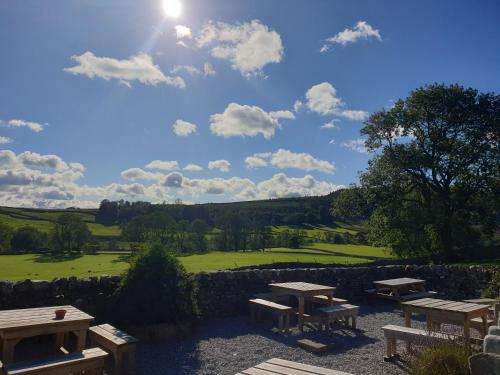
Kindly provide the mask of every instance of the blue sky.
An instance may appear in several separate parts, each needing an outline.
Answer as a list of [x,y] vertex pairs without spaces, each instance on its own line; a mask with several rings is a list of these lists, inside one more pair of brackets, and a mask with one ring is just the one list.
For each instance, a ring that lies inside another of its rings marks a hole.
[[[104,198],[157,201],[214,202],[322,194],[357,181],[358,171],[363,170],[371,156],[364,151],[359,131],[369,113],[389,107],[394,100],[405,97],[414,88],[431,83],[457,83],[484,91],[497,91],[500,86],[500,3],[496,1],[414,1],[254,0],[250,1],[178,0],[116,0],[77,0],[71,1],[3,0],[0,4],[0,204],[14,206],[66,207],[76,205],[89,208]],[[168,15],[179,1],[181,8],[179,17]]]

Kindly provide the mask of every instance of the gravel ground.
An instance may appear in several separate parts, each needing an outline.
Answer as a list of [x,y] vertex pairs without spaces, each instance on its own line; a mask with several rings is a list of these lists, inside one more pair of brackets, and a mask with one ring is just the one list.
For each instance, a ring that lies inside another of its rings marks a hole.
[[[381,327],[387,324],[404,325],[404,319],[400,310],[390,303],[383,302],[371,305],[361,305],[356,331],[339,328],[330,336],[307,329],[302,335],[295,329],[288,337],[271,332],[271,325],[264,323],[253,323],[246,317],[210,321],[201,326],[194,336],[174,343],[149,343],[140,345],[138,356],[138,374],[168,374],[231,375],[274,357],[340,370],[356,374],[381,375],[406,374],[406,362],[388,363],[383,361],[385,346]],[[335,348],[324,354],[316,355],[297,347],[296,339],[306,338],[335,344]],[[414,320],[414,327],[425,328],[424,322]],[[404,343],[398,350],[404,353]]]

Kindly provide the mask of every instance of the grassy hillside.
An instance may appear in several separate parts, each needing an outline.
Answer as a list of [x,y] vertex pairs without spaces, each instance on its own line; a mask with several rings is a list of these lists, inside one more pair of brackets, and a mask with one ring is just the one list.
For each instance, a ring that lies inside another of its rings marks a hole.
[[93,235],[99,237],[116,237],[120,235],[120,231],[119,227],[115,225],[111,226],[105,226],[95,222],[95,218],[96,210],[49,210],[37,209],[15,208],[0,207],[0,221],[7,224],[13,228],[18,228],[24,226],[30,226],[35,227],[40,230],[47,233],[52,229],[53,223],[60,214],[70,212],[81,217],[88,225]]

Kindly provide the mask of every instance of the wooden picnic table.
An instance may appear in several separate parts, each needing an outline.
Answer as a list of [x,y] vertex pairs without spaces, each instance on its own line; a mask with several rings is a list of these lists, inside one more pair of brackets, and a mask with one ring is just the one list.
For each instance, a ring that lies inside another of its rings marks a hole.
[[[42,335],[48,335],[52,334],[56,335],[56,349],[59,349],[64,343],[65,335],[71,331],[77,338],[76,351],[81,351],[85,348],[87,331],[91,322],[95,319],[87,314],[72,306],[53,306],[55,307],[32,308],[0,311],[0,328],[1,358],[4,363],[13,363],[15,348],[18,342],[25,338]],[[55,314],[55,310],[63,309],[67,311],[64,319],[56,319]]]
[[487,332],[487,322],[489,305],[485,305],[447,300],[427,298],[401,303],[405,316],[405,325],[411,328],[411,318],[413,313],[426,315],[427,328],[430,332],[433,327],[433,323],[443,323],[460,325],[464,327],[464,339],[468,342],[470,338],[470,321],[474,318],[481,318],[483,325],[483,332]]
[[340,371],[333,370],[315,366],[294,362],[277,358],[272,358],[272,359],[240,372],[235,375],[276,375],[280,374],[301,375],[352,375],[352,374]]
[[[410,291],[415,291],[423,293],[425,292],[425,280],[403,277],[405,278],[400,278],[384,280],[376,281],[373,282],[377,291],[376,295],[380,297],[391,299],[399,301],[402,299],[402,293]],[[390,293],[386,293],[387,289]]]
[[274,295],[294,295],[298,300],[298,322],[299,328],[302,332],[303,330],[305,307],[305,302],[306,298],[318,295],[323,295],[328,297],[328,305],[331,305],[331,303],[335,289],[335,287],[321,285],[302,282],[287,282],[283,283],[268,284]]

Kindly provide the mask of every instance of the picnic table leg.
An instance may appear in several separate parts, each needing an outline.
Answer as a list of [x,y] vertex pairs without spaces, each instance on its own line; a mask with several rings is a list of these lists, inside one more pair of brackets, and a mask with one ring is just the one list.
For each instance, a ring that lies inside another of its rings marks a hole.
[[303,320],[304,308],[304,304],[305,300],[304,296],[298,296],[298,310],[299,314],[298,319],[298,323],[300,332],[303,332],[303,325],[304,321]]
[[76,349],[76,351],[83,351],[85,348],[86,342],[87,330],[86,329],[75,331],[73,332],[77,338]]
[[63,348],[65,343],[66,334],[65,332],[60,332],[55,334],[55,351],[58,352],[62,346]]
[[470,341],[470,321],[467,315],[464,321],[464,337],[467,345],[469,345]]
[[354,315],[351,316],[352,322],[352,328],[355,329],[356,329],[356,327],[357,317]]
[[430,315],[431,314],[426,314],[426,319],[427,331],[431,332],[433,328],[432,319]]
[[13,362],[14,359],[15,347],[20,340],[21,339],[8,339],[3,341],[2,350],[2,359],[4,363],[5,364]]
[[405,326],[407,327],[411,327],[411,318],[412,314],[410,310],[408,308],[404,308],[405,320]]
[[481,333],[483,340],[486,335],[488,331],[487,317],[483,315],[482,317],[481,315],[482,321],[482,331]]

